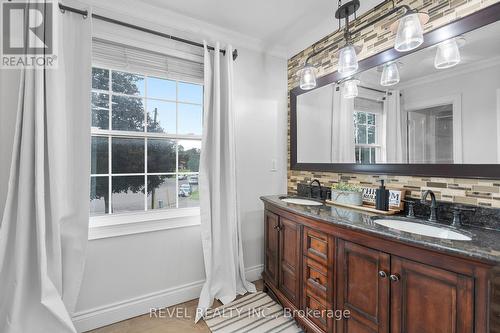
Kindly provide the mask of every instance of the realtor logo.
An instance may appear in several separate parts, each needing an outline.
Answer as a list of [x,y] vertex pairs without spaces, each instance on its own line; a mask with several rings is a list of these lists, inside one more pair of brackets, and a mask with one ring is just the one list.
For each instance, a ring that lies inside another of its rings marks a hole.
[[39,67],[44,68],[53,68],[57,58],[55,54],[54,21],[54,3],[47,1],[43,1],[39,2],[35,1],[25,2],[21,1],[11,2],[4,1],[1,6],[2,30],[1,36],[2,38],[1,45],[2,49],[1,56],[1,68],[21,68],[19,67],[31,68]]

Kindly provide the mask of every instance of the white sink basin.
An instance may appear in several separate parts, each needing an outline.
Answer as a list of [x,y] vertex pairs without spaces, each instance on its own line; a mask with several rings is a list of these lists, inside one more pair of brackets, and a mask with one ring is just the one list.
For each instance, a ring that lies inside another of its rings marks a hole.
[[297,198],[282,198],[281,200],[284,202],[293,204],[311,206],[321,206],[324,205],[320,202],[312,200]]
[[374,222],[380,225],[406,232],[411,233],[437,238],[453,240],[470,241],[471,237],[465,235],[448,229],[427,225],[423,224],[400,220],[386,219],[376,219]]

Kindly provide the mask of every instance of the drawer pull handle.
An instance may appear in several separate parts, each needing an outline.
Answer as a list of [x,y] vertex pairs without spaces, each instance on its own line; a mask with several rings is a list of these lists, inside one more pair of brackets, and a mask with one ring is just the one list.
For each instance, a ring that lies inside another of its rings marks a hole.
[[386,278],[387,277],[387,273],[384,271],[379,271],[378,275],[382,278]]
[[390,274],[390,279],[394,282],[398,282],[400,280],[400,276],[397,274],[392,274],[391,276]]

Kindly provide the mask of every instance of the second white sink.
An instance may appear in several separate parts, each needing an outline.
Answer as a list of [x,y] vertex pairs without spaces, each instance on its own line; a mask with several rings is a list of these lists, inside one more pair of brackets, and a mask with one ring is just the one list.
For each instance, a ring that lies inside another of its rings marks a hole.
[[466,235],[444,228],[437,227],[418,223],[400,220],[386,219],[376,219],[374,222],[378,224],[389,228],[396,229],[402,231],[421,235],[431,237],[443,239],[453,240],[470,241],[472,238]]

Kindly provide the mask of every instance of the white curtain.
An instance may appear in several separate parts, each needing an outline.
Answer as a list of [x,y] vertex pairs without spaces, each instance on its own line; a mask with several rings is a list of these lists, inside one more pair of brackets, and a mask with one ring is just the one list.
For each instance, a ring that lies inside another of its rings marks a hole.
[[354,99],[347,99],[343,97],[341,88],[338,86],[333,89],[333,107],[332,142],[332,163],[355,163],[355,149],[354,126],[354,121],[353,117],[354,111]]
[[88,229],[89,180],[90,170],[90,136],[91,20],[80,15],[67,12],[63,14],[57,9],[58,28],[54,36],[58,42],[58,69],[24,69],[20,71],[19,94],[9,97],[17,100],[17,109],[3,107],[12,103],[2,103],[1,112],[15,112],[17,116],[7,196],[0,227],[0,333],[48,332],[53,333],[76,332],[70,317],[75,307],[82,276]]
[[236,299],[237,294],[256,291],[255,286],[246,280],[243,259],[241,230],[238,206],[236,170],[235,125],[235,117],[232,101],[233,69],[232,46],[226,46],[226,56],[222,56],[219,51],[219,43],[217,43],[213,52],[209,52],[205,43],[204,81],[204,113],[202,147],[200,161],[200,198],[202,242],[206,276],[206,281],[201,292],[196,319],[197,322],[212,304],[215,299],[219,299],[224,305]]
[[384,102],[382,138],[381,143],[382,145],[381,162],[386,163],[403,163],[405,160],[403,148],[403,124],[401,112],[401,105],[400,90],[394,90],[387,94]]

